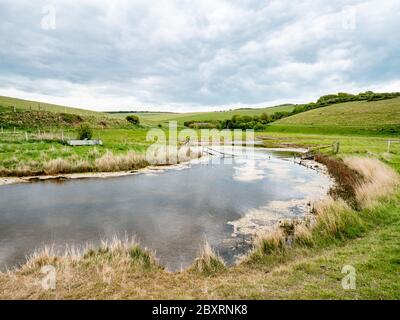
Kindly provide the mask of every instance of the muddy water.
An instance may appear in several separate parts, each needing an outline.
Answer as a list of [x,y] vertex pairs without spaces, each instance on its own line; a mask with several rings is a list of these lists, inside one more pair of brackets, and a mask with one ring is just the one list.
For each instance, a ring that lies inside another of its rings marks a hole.
[[51,244],[62,248],[66,243],[79,246],[88,243],[98,244],[100,240],[114,236],[135,235],[141,244],[154,250],[160,261],[172,271],[189,266],[197,255],[204,236],[228,263],[232,262],[249,248],[244,241],[258,230],[266,230],[280,219],[300,217],[307,212],[307,202],[325,195],[331,183],[327,176],[316,171],[294,163],[291,152],[280,152],[257,149],[253,155],[234,151],[238,156],[221,159],[217,157],[206,159],[190,166],[117,178],[69,180],[61,183],[46,182],[0,186],[0,269],[25,262],[25,255],[32,252],[35,248]]

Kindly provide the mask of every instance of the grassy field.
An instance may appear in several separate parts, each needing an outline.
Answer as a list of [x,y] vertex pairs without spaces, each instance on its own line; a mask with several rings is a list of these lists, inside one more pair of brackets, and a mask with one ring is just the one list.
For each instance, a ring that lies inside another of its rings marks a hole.
[[[140,119],[144,124],[152,125],[156,125],[160,124],[165,125],[171,120],[176,120],[179,125],[183,125],[184,122],[194,120],[201,122],[201,121],[216,120],[223,120],[232,118],[233,115],[243,115],[253,116],[260,115],[263,113],[271,114],[275,112],[282,111],[291,111],[294,107],[291,105],[283,105],[277,106],[264,108],[244,109],[239,109],[224,111],[205,112],[183,113],[161,113],[163,112],[155,113],[135,113]],[[124,117],[130,113],[113,113],[113,115]]]
[[336,104],[302,113],[276,121],[269,126],[269,131],[282,132],[315,133],[334,134],[363,134],[370,135],[389,134],[400,135],[400,98],[396,98],[387,100],[366,102],[367,101],[357,102],[353,102]]

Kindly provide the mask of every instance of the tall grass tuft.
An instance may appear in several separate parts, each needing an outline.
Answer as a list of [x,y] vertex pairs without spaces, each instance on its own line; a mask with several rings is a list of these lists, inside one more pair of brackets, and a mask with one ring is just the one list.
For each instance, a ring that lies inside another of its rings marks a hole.
[[35,250],[33,254],[27,257],[26,263],[22,266],[21,270],[25,272],[28,271],[35,271],[46,265],[51,265],[60,269],[72,263],[74,263],[82,268],[97,268],[104,265],[112,266],[115,273],[122,270],[126,271],[133,267],[142,270],[150,269],[153,267],[160,268],[158,263],[152,252],[145,248],[143,248],[136,242],[134,238],[129,239],[128,237],[121,239],[115,237],[110,240],[106,240],[102,241],[101,245],[97,247],[89,245],[79,248],[72,246],[67,246],[63,249],[56,250],[54,246],[47,246],[41,249]]
[[57,158],[48,161],[44,165],[43,169],[44,173],[49,175],[60,174],[72,173],[81,172],[88,172],[93,171],[93,168],[87,160],[79,159],[76,160],[72,158],[68,159]]
[[126,154],[120,154],[114,155],[111,151],[107,151],[103,156],[95,160],[95,166],[98,171],[108,172],[115,171],[123,171],[134,170],[146,166],[147,164],[145,157],[143,155],[130,151]]
[[296,225],[294,232],[294,240],[295,244],[299,244],[300,245],[309,247],[313,246],[315,242],[314,241],[311,229],[310,227],[303,223],[301,224]]
[[264,258],[270,256],[281,255],[285,253],[286,249],[286,245],[285,234],[283,230],[279,227],[274,230],[265,234],[258,234],[255,240],[254,248],[248,255],[248,261],[257,261],[264,260]]
[[316,219],[315,224],[313,227],[313,232],[324,239],[329,238],[327,239],[335,238],[342,239],[346,237],[349,238],[353,238],[359,236],[364,229],[364,224],[358,213],[350,208],[348,204],[342,199],[335,199],[328,197],[323,200],[318,202],[314,206],[314,210],[316,214]]
[[61,158],[57,158],[49,161],[44,164],[44,172],[49,175],[63,173],[70,173],[73,171],[73,167],[70,161]]
[[219,256],[215,254],[207,240],[205,238],[204,243],[202,248],[201,248],[199,257],[195,261],[191,269],[191,270],[207,276],[220,272],[226,269],[225,263]]
[[375,206],[380,198],[394,194],[400,185],[400,176],[390,167],[377,159],[368,157],[349,157],[344,159],[344,161],[349,167],[358,172],[359,172],[364,179],[364,182],[357,184],[355,191],[356,197],[362,208],[371,208]]

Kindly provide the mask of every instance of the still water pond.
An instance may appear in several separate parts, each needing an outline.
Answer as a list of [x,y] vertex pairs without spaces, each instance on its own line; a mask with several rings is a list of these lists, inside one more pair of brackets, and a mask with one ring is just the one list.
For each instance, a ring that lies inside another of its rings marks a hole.
[[24,262],[25,256],[36,248],[46,245],[64,246],[70,244],[79,246],[88,243],[98,244],[100,240],[116,236],[135,235],[141,244],[154,250],[161,262],[170,270],[178,270],[191,264],[196,256],[204,237],[228,263],[233,263],[235,259],[247,249],[244,239],[258,230],[267,229],[282,218],[301,217],[307,210],[307,202],[325,195],[330,185],[330,179],[325,175],[294,163],[291,154],[257,148],[253,157],[246,154],[221,161],[206,159],[196,163],[171,169],[115,178],[70,180],[62,182],[44,182],[0,186],[0,269]]

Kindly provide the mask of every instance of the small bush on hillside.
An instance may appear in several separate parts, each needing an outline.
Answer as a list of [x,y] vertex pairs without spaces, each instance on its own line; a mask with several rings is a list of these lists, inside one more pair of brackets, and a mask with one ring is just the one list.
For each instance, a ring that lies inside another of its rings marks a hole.
[[77,130],[78,135],[78,139],[82,140],[87,139],[91,139],[93,135],[93,131],[90,126],[89,124],[85,123],[79,126]]
[[127,121],[135,125],[141,124],[140,123],[140,121],[138,116],[132,115],[128,115],[126,118]]

